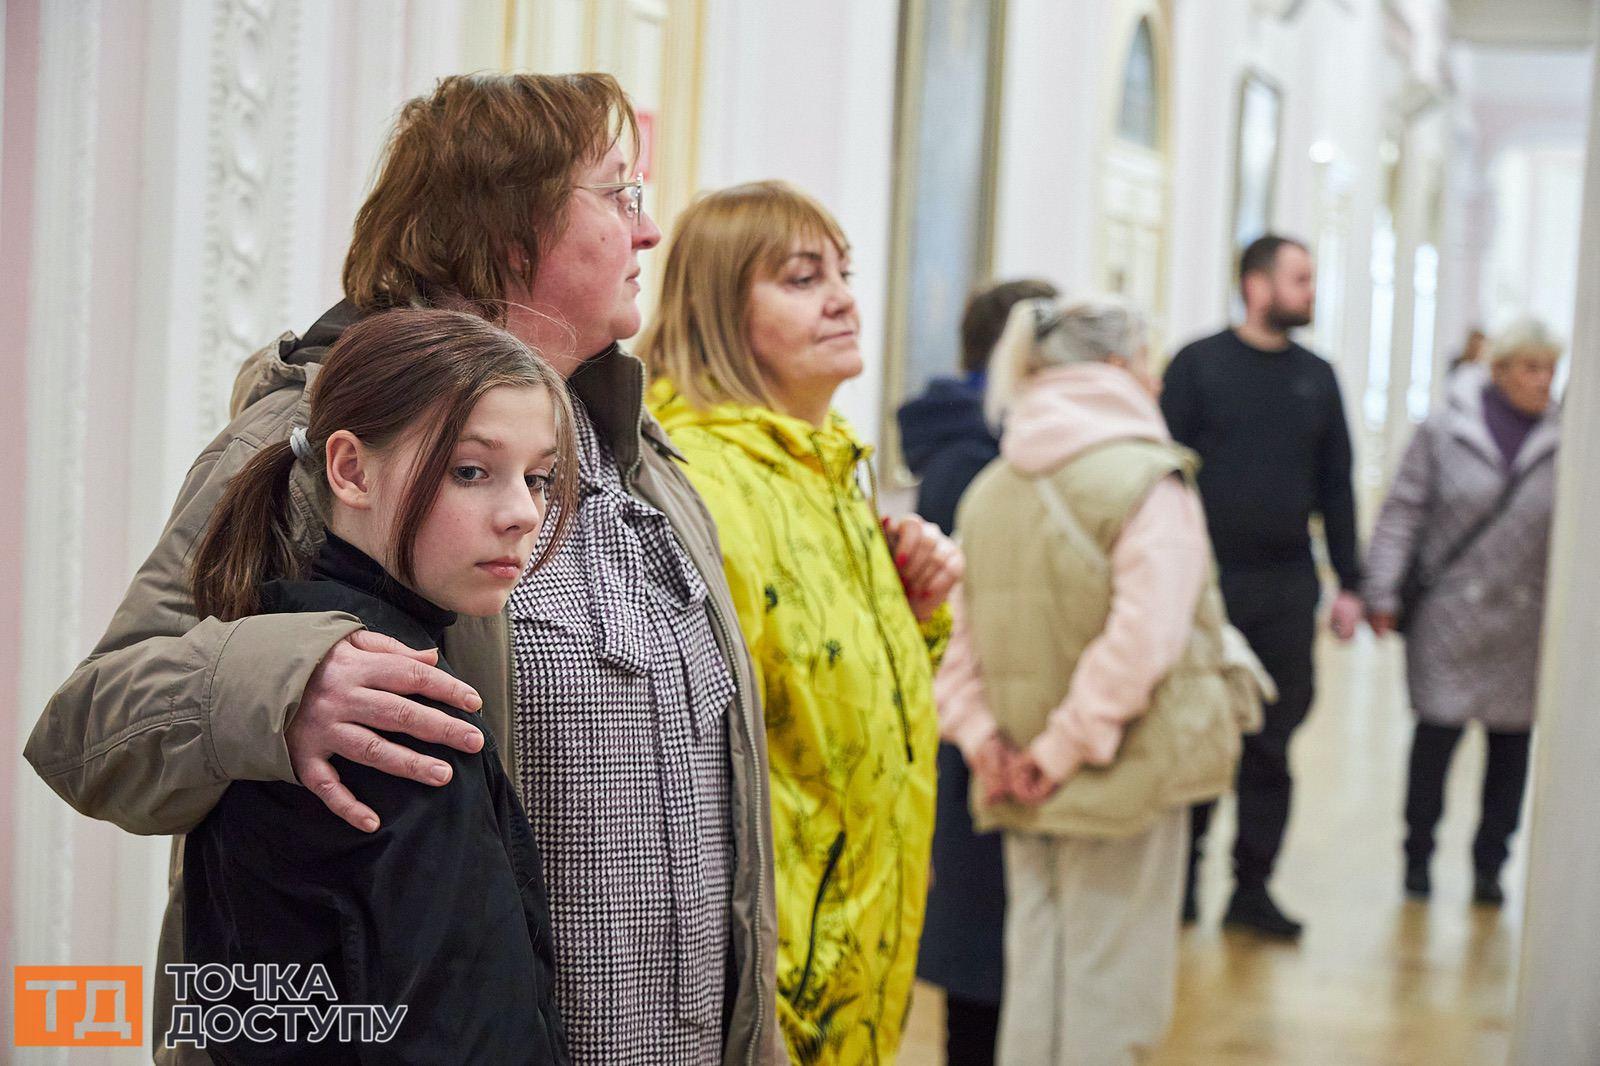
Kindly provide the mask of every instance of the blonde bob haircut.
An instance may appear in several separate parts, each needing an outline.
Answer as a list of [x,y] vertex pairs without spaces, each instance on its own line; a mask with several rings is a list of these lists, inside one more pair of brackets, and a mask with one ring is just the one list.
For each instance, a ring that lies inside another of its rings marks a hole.
[[1494,335],[1489,346],[1488,362],[1492,367],[1515,357],[1533,358],[1554,363],[1560,360],[1563,350],[1563,345],[1560,339],[1546,324],[1532,317],[1523,317],[1514,321]]
[[848,254],[848,243],[838,222],[819,202],[783,181],[761,181],[709,193],[692,204],[677,220],[663,275],[661,299],[654,319],[635,348],[653,378],[669,378],[691,406],[702,410],[727,402],[775,408],[774,397],[752,353],[745,324],[751,287],[758,280],[775,276],[797,249],[832,242],[841,255]]

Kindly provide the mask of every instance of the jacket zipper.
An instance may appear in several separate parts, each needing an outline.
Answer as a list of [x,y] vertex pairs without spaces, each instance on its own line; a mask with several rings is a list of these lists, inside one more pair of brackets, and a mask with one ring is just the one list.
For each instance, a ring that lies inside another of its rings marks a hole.
[[830,847],[827,860],[817,887],[812,909],[807,953],[800,980],[793,996],[798,1001],[803,994],[811,976],[817,937],[817,922],[825,892],[834,875],[846,841],[846,834],[844,830],[840,830]]
[[[904,704],[904,690],[895,652],[879,610],[872,578],[871,549],[867,547],[865,566],[857,559],[851,532],[838,496],[838,487],[829,470],[820,445],[813,434],[811,441],[829,488],[830,498],[852,568],[858,581],[862,584],[865,597],[889,665],[893,687],[893,700],[902,732],[902,741],[907,762],[914,764],[915,758],[910,733],[909,719]],[[858,462],[862,453],[858,447],[855,452]]]

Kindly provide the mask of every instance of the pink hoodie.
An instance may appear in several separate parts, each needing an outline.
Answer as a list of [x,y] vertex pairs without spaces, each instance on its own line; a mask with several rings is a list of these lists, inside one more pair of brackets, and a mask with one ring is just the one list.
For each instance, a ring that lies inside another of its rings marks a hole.
[[[1157,484],[1125,526],[1110,555],[1113,577],[1112,607],[1104,630],[1081,654],[1067,694],[1029,750],[1045,773],[1056,782],[1066,781],[1081,764],[1109,765],[1115,758],[1126,724],[1146,711],[1154,687],[1175,666],[1185,650],[1211,559],[1202,507],[1196,493],[1174,477]],[[1050,472],[1093,445],[1116,439],[1171,440],[1157,404],[1131,375],[1117,367],[1096,363],[1053,368],[1031,377],[1010,415],[1001,443],[1002,459],[1027,475]],[[944,738],[957,744],[969,759],[996,732],[961,602],[956,596],[954,634],[934,686]]]

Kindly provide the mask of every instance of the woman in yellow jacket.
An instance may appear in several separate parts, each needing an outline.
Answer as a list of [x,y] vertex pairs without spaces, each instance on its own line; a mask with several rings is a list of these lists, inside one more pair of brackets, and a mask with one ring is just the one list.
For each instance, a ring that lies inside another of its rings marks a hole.
[[761,685],[768,733],[779,913],[778,1014],[795,1063],[891,1063],[908,1009],[925,901],[933,823],[937,728],[931,694],[932,663],[949,629],[945,598],[961,574],[961,553],[937,528],[914,517],[879,522],[868,461],[871,451],[830,406],[836,387],[862,371],[857,308],[849,287],[848,246],[836,221],[814,200],[779,182],[739,186],[702,198],[681,216],[666,265],[661,306],[639,349],[654,379],[648,398],[718,525],[725,570]]

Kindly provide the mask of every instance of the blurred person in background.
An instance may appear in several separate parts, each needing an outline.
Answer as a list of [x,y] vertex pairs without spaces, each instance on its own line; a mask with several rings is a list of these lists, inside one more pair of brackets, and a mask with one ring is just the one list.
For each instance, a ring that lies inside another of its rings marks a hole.
[[[946,1059],[964,1066],[990,1066],[993,1062],[1001,1005],[1004,885],[999,836],[974,834],[968,807],[969,770],[959,750],[951,744],[939,745],[937,813],[933,845],[933,874],[917,974],[946,992]],[[1056,288],[1043,280],[1018,280],[987,286],[970,296],[961,323],[961,377],[934,378],[923,394],[901,406],[898,417],[903,450],[912,473],[919,478],[916,511],[947,534],[953,531],[957,504],[973,478],[999,455],[999,442],[983,417],[983,396],[988,363],[1012,308],[1020,300],[1055,297]]]
[[1468,334],[1460,354],[1452,360],[1448,372],[1452,377],[1459,371],[1469,368],[1479,368],[1483,367],[1487,338],[1483,330],[1474,328]]
[[907,465],[918,479],[916,512],[948,534],[953,530],[957,503],[973,478],[999,455],[999,441],[984,419],[983,398],[991,352],[1006,324],[1011,308],[1022,299],[1053,298],[1058,292],[1051,283],[1034,278],[994,284],[974,292],[967,301],[960,326],[961,376],[933,378],[923,393],[902,405],[897,416]]
[[1230,787],[1245,721],[1259,714],[1259,691],[1229,684],[1224,643],[1248,656],[1241,637],[1229,642],[1199,498],[1193,485],[1194,455],[1171,441],[1153,395],[1142,315],[1120,300],[1031,300],[1017,305],[992,361],[986,406],[991,425],[1003,425],[1002,457],[976,478],[958,510],[958,530],[968,561],[951,646],[936,683],[942,733],[957,743],[972,767],[975,821],[981,830],[1005,830],[1005,991],[998,1060],[1008,1066],[1118,1066],[1143,1061],[1159,1043],[1171,1019],[1177,969],[1178,919],[1192,802],[1215,797]]
[[[1244,323],[1185,346],[1167,368],[1161,405],[1174,439],[1198,452],[1201,463],[1198,479],[1229,617],[1245,636],[1275,682],[1280,699],[1266,710],[1263,729],[1246,740],[1236,782],[1237,832],[1233,852],[1235,889],[1223,922],[1279,939],[1297,939],[1303,926],[1280,909],[1268,888],[1288,824],[1293,788],[1289,757],[1290,740],[1310,710],[1314,694],[1313,651],[1321,586],[1311,546],[1310,519],[1320,514],[1330,561],[1341,587],[1331,610],[1330,626],[1338,639],[1349,640],[1362,617],[1351,445],[1337,377],[1328,362],[1291,340],[1289,331],[1310,324],[1316,299],[1312,257],[1302,243],[1270,234],[1248,245],[1240,260],[1240,282],[1246,314]],[[1195,877],[1213,808],[1197,808],[1183,912],[1186,923],[1199,917]]]
[[961,555],[949,538],[921,518],[881,519],[872,487],[871,452],[831,404],[838,386],[862,373],[859,314],[850,285],[849,245],[836,220],[816,200],[781,182],[758,182],[708,194],[680,216],[666,263],[659,312],[641,339],[640,352],[653,377],[648,403],[686,459],[686,468],[717,524],[726,575],[763,696],[770,755],[779,923],[778,1010],[791,1057],[799,1066],[894,1062],[908,1011],[926,897],[933,826],[937,729],[931,692],[933,664],[949,633],[948,595],[961,574]]
[[1409,698],[1417,719],[1410,756],[1405,819],[1406,892],[1417,899],[1431,893],[1430,866],[1451,758],[1468,722],[1480,722],[1488,739],[1478,827],[1472,850],[1475,901],[1494,905],[1504,901],[1499,876],[1520,817],[1535,706],[1560,419],[1551,389],[1562,347],[1543,324],[1524,319],[1496,336],[1490,348],[1488,382],[1468,377],[1453,378],[1446,406],[1418,427],[1372,531],[1365,588],[1371,626],[1380,635],[1404,628]]

